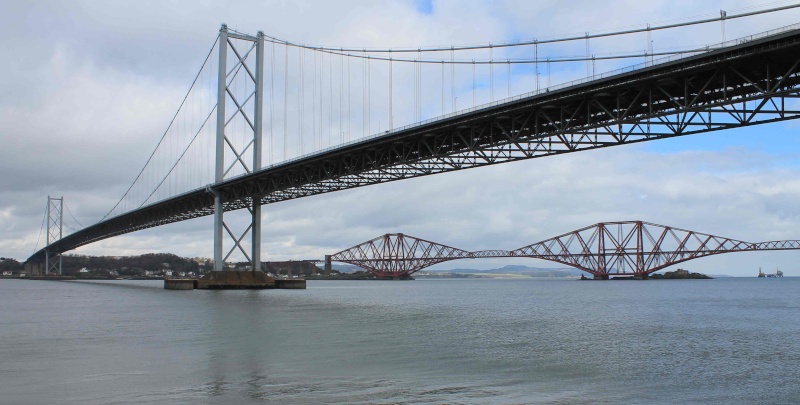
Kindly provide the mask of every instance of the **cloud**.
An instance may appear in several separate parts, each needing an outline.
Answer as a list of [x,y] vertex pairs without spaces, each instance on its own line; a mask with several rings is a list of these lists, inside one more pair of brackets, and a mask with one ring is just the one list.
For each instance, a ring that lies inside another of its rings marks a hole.
[[[696,18],[686,13],[695,3],[667,1],[606,3],[538,1],[411,1],[273,2],[148,2],[128,3],[7,1],[0,5],[0,43],[5,57],[0,76],[0,255],[24,259],[34,250],[47,195],[64,196],[75,217],[84,225],[98,221],[115,204],[146,160],[175,111],[222,23],[251,34],[261,29],[271,35],[310,44],[402,47],[497,42],[597,31]],[[601,221],[639,219],[747,240],[798,238],[796,202],[800,196],[795,142],[780,148],[736,147],[741,131],[698,136],[716,146],[697,150],[695,141],[678,139],[501,165],[333,193],[264,207],[263,249],[265,257],[279,259],[321,257],[388,232],[401,232],[465,249],[511,249]],[[79,253],[116,255],[166,251],[185,256],[211,256],[211,218],[203,218],[105,240],[79,249]],[[686,265],[694,270],[747,275],[759,266],[788,268],[798,257],[790,251],[711,257]],[[722,40],[721,23],[651,34],[656,50]],[[449,85],[442,95],[440,65],[423,68],[423,116],[431,117],[453,109]],[[799,11],[794,10],[725,23],[726,36],[729,40],[795,22]],[[386,129],[388,104],[382,65],[374,61],[371,131]],[[648,44],[644,35],[590,41],[590,53],[644,50]],[[566,65],[539,66],[541,87],[585,76],[585,63]],[[456,69],[458,108],[473,105],[471,66]],[[412,99],[414,70],[399,66],[395,72],[396,100]],[[521,93],[536,88],[532,65],[513,68],[512,93]],[[762,139],[791,139],[792,124],[775,124],[746,130]],[[715,1],[694,12],[708,17],[723,8],[732,13],[760,3],[753,1]],[[539,48],[540,56],[585,55],[585,43],[581,42]],[[489,100],[487,68],[478,68],[475,97],[477,105]],[[414,103],[395,101],[395,125],[413,121]],[[495,96],[506,96],[506,68],[495,67]],[[495,58],[532,57],[530,48],[492,52]],[[637,63],[639,59],[595,64],[597,72]],[[500,261],[450,262],[443,267],[494,266]],[[352,109],[359,118],[362,100],[354,97]],[[353,119],[353,134],[360,134],[362,118]],[[488,58],[488,52],[474,52],[464,58]],[[322,142],[308,137],[306,145]]]

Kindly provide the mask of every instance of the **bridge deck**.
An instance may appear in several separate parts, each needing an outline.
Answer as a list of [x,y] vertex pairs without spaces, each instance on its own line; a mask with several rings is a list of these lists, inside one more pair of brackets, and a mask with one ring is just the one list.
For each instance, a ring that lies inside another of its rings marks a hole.
[[[618,145],[798,118],[800,113],[789,108],[800,93],[800,30],[793,26],[775,34],[741,40],[731,46],[642,68],[502,102],[371,137],[262,169],[256,172],[176,196],[100,222],[65,237],[49,246],[50,252],[65,252],[93,242],[134,231],[213,214],[214,193],[221,194],[226,212],[248,207],[254,198],[266,204],[346,189],[476,167]],[[44,248],[29,257],[29,261],[44,261]]]

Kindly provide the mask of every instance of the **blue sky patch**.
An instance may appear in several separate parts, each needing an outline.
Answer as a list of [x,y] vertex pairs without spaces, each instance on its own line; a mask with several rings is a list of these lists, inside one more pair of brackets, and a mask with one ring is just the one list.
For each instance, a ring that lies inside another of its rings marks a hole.
[[415,0],[416,8],[420,13],[425,14],[427,15],[432,14],[433,7],[432,0]]

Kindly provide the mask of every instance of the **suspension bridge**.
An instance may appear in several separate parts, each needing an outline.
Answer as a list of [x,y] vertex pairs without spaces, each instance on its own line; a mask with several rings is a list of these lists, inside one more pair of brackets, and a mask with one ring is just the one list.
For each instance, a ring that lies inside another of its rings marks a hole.
[[[227,260],[243,257],[256,272],[261,266],[262,205],[347,189],[503,163],[796,119],[800,116],[796,100],[800,94],[800,25],[787,26],[716,44],[661,51],[653,49],[652,32],[713,23],[724,23],[759,14],[782,12],[800,4],[665,25],[510,43],[444,47],[392,48],[336,47],[299,44],[258,33],[254,37],[223,25],[202,66],[158,144],[123,196],[100,221],[64,235],[61,228],[51,232],[51,218],[64,212],[48,201],[46,246],[34,252],[27,262],[44,264],[45,272],[59,272],[60,254],[110,237],[213,214],[213,254],[215,270],[222,271]],[[636,35],[648,41],[644,51],[593,53],[591,48],[605,39]],[[571,260],[561,253],[548,259],[570,263],[595,275],[616,271],[597,255]],[[586,77],[552,86],[551,66],[584,66]],[[638,59],[640,64],[597,74],[597,65]],[[513,255],[547,258],[547,254],[528,246]],[[653,266],[635,267],[633,273],[650,272],[666,259],[654,259]],[[585,55],[563,55],[576,44],[585,44]]]

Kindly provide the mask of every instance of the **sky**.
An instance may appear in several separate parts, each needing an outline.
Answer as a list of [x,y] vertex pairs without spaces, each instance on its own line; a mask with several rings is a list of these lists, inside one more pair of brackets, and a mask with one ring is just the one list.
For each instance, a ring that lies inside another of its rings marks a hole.
[[[413,1],[140,1],[132,2],[7,0],[0,3],[0,197],[0,256],[24,260],[45,242],[41,229],[47,196],[63,196],[70,211],[65,216],[66,232],[97,222],[108,213],[134,179],[166,129],[215,40],[221,23],[250,35],[259,32],[301,43],[363,47],[408,47],[509,42],[684,21],[788,4],[784,1],[684,1]],[[262,257],[266,260],[317,259],[386,233],[400,232],[467,250],[514,249],[601,221],[640,220],[749,241],[800,239],[800,144],[795,134],[800,123],[791,121],[481,168],[361,188],[264,206]],[[73,253],[116,256],[168,251],[187,258],[212,256],[211,217],[207,217],[124,235],[82,247]],[[712,274],[747,276],[780,268],[787,276],[800,275],[800,252],[756,252],[723,255],[686,262],[677,267]],[[718,43],[723,40],[723,24],[712,24],[651,34],[655,51]],[[800,8],[724,23],[724,39],[732,39],[800,22]],[[536,82],[531,66],[513,66],[510,86],[503,66],[494,68],[494,92],[498,98],[535,90]],[[475,97],[469,89],[469,66],[458,71],[457,110],[488,101],[490,89],[485,73],[479,77]],[[591,54],[642,51],[648,46],[644,34],[591,42]],[[531,259],[452,261],[432,268],[493,268],[509,264],[555,268],[561,265]],[[443,96],[436,82],[423,89],[422,116],[428,118],[453,110],[450,94]],[[586,76],[586,63],[552,65],[549,76],[540,65],[540,87]],[[357,127],[353,135],[386,129],[388,119],[379,116],[388,106],[376,99],[370,131]],[[584,42],[541,49],[545,56],[585,54]],[[410,103],[395,102],[395,126],[413,122]],[[642,62],[638,59],[598,63],[596,73]],[[496,58],[532,57],[528,49],[497,51]],[[395,83],[413,83],[413,72],[397,69]],[[410,85],[399,85],[397,101],[411,94]],[[425,67],[422,77],[440,77],[436,67]],[[382,72],[376,67],[375,80],[381,83]],[[487,59],[486,53],[466,56]],[[311,144],[328,142],[309,138]]]

